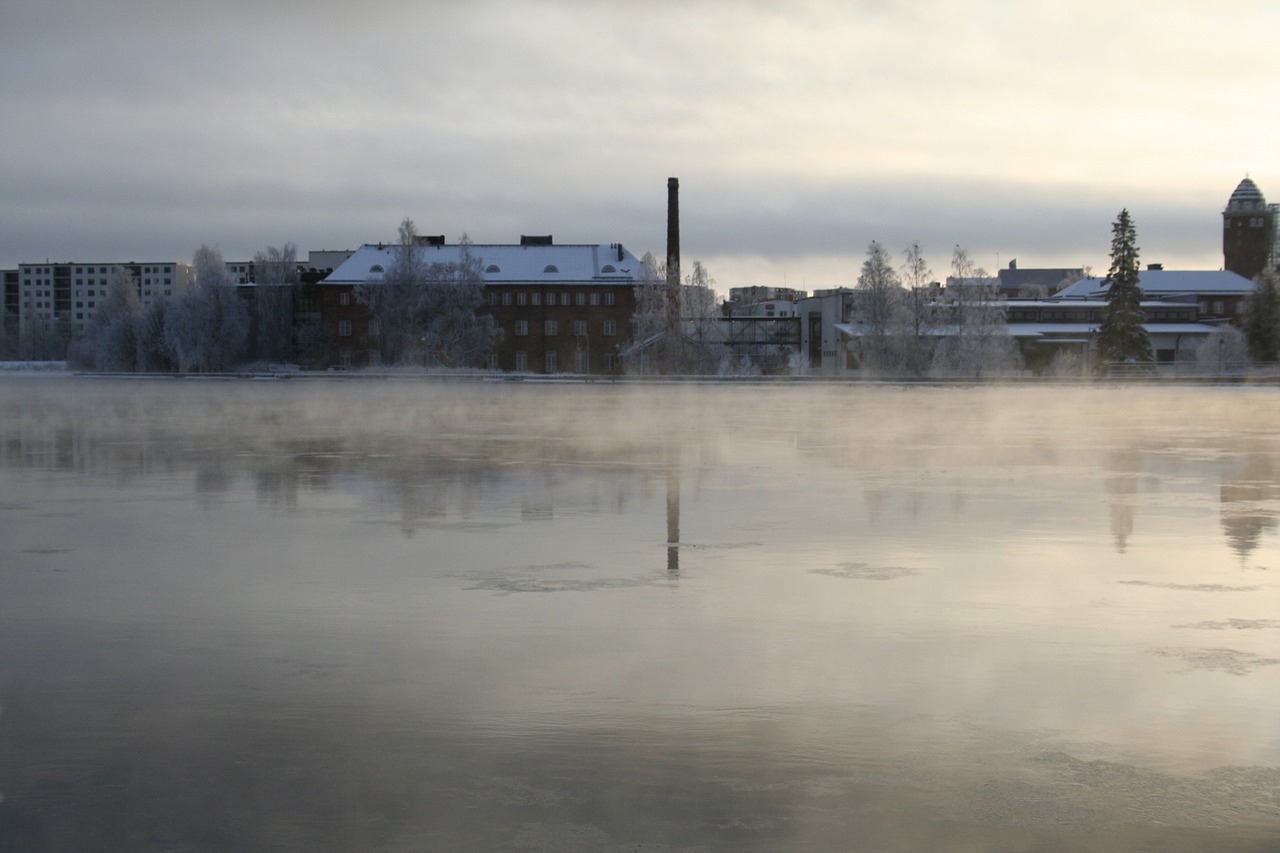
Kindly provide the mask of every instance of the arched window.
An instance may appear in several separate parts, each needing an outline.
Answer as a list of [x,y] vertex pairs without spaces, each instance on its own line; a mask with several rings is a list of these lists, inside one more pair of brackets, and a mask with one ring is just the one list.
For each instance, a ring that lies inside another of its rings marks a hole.
[[605,273],[616,273],[616,268],[611,265],[605,265],[600,272]]
[[370,268],[369,273],[383,273],[384,269],[382,265],[376,264]]
[[549,264],[544,269],[544,273],[550,274],[551,273],[558,273],[559,271],[557,267],[553,264]]
[[485,272],[488,274],[500,273],[501,271],[499,266],[495,264],[491,264],[486,267]]

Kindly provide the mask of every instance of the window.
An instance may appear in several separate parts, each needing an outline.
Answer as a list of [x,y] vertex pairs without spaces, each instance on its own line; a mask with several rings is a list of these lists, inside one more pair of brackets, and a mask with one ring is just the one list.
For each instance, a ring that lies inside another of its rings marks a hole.
[[559,273],[558,268],[553,264],[548,264],[544,269],[544,274],[550,274]]
[[496,371],[498,368],[498,358],[497,354],[492,352],[485,355],[485,366],[487,370]]
[[541,293],[537,292],[533,292],[531,295],[531,304],[534,306],[539,306],[541,303]]
[[522,306],[526,305],[527,300],[527,296],[525,292],[518,292],[516,295],[516,303],[518,306]]
[[491,264],[486,267],[485,272],[488,274],[500,273],[501,271],[499,266],[495,264]]
[[545,353],[545,371],[548,373],[555,373],[558,369],[558,355],[556,351],[552,350]]
[[598,306],[600,303],[600,294],[595,292],[590,294],[590,305],[594,306]]
[[603,334],[606,336],[617,336],[617,322],[614,320],[605,320],[603,323]]
[[583,349],[578,349],[575,355],[575,371],[579,373],[589,373],[589,352]]
[[339,304],[342,306],[350,306],[350,293],[344,292],[339,295]]
[[617,366],[617,355],[614,353],[604,353],[604,366],[606,370],[614,370]]
[[515,371],[528,372],[528,352],[522,350],[515,353]]
[[508,292],[504,292],[502,295],[502,305],[506,306],[510,306],[512,303],[512,293]]
[[338,333],[339,337],[350,337],[352,334],[352,320],[340,320],[338,323]]
[[528,336],[528,321],[524,320],[516,320],[514,326],[514,336]]
[[576,294],[576,306],[585,306],[585,294],[581,292]]
[[553,292],[547,294],[547,306],[555,306],[557,301],[556,294]]
[[611,265],[605,265],[600,272],[605,273],[616,273],[616,268]]
[[384,269],[382,265],[376,264],[371,266],[369,272],[372,273],[383,273]]
[[556,320],[546,320],[544,323],[544,335],[549,336],[554,336],[558,334],[558,324]]
[[613,292],[609,292],[604,295],[604,304],[607,306],[613,306],[615,303],[615,295]]
[[573,332],[574,336],[578,337],[587,336],[587,322],[584,320],[573,320]]
[[1222,314],[1224,311],[1224,305],[1223,301],[1219,300],[1215,300],[1213,304],[1213,314]]
[[486,303],[490,306],[497,306],[499,303],[499,294],[492,291],[486,292]]

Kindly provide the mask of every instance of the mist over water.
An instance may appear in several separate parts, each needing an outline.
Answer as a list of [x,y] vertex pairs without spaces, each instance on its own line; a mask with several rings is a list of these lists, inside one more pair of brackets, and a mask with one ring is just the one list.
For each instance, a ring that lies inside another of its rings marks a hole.
[[896,850],[1273,850],[1280,844],[1280,394],[1273,388],[651,385],[378,381],[213,382],[0,377],[0,851],[497,850],[525,851]]

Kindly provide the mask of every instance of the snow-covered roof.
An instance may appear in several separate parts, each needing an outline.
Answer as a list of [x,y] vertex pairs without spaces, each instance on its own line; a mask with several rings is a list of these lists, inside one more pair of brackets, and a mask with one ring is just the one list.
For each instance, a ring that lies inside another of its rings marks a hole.
[[[1075,323],[1053,322],[1010,322],[992,329],[992,333],[1017,338],[1047,338],[1061,342],[1068,336],[1073,340],[1084,340],[1098,331],[1098,323],[1079,322]],[[1207,335],[1217,330],[1216,326],[1203,323],[1148,323],[1143,326],[1149,335]],[[867,330],[859,324],[843,323],[834,325],[837,331],[848,337],[861,337]],[[926,335],[933,337],[943,337],[958,334],[960,330],[955,326],[937,326],[926,329]]]
[[[485,284],[526,284],[547,285],[578,283],[633,285],[640,276],[642,266],[638,258],[620,244],[511,245],[475,244],[470,246],[471,255],[479,260]],[[366,244],[357,250],[323,280],[323,284],[358,284],[381,280],[386,270],[391,268],[399,248],[397,244]],[[459,262],[462,248],[457,244],[417,246],[415,250],[424,264]]]
[[[1224,270],[1214,271],[1184,271],[1146,270],[1139,273],[1139,284],[1146,297],[1187,296],[1197,294],[1246,295],[1253,292],[1254,285],[1252,281],[1236,273]],[[1104,278],[1093,277],[1080,280],[1048,298],[1049,302],[1067,299],[1105,299],[1108,288],[1103,284]]]

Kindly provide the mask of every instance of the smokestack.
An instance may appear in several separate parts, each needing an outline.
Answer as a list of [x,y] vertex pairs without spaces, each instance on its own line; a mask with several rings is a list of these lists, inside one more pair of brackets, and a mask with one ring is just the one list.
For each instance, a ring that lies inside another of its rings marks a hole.
[[680,250],[679,217],[679,182],[677,177],[669,177],[668,182],[668,221],[666,275],[667,311],[666,323],[668,336],[673,344],[675,336],[679,334],[680,318]]

